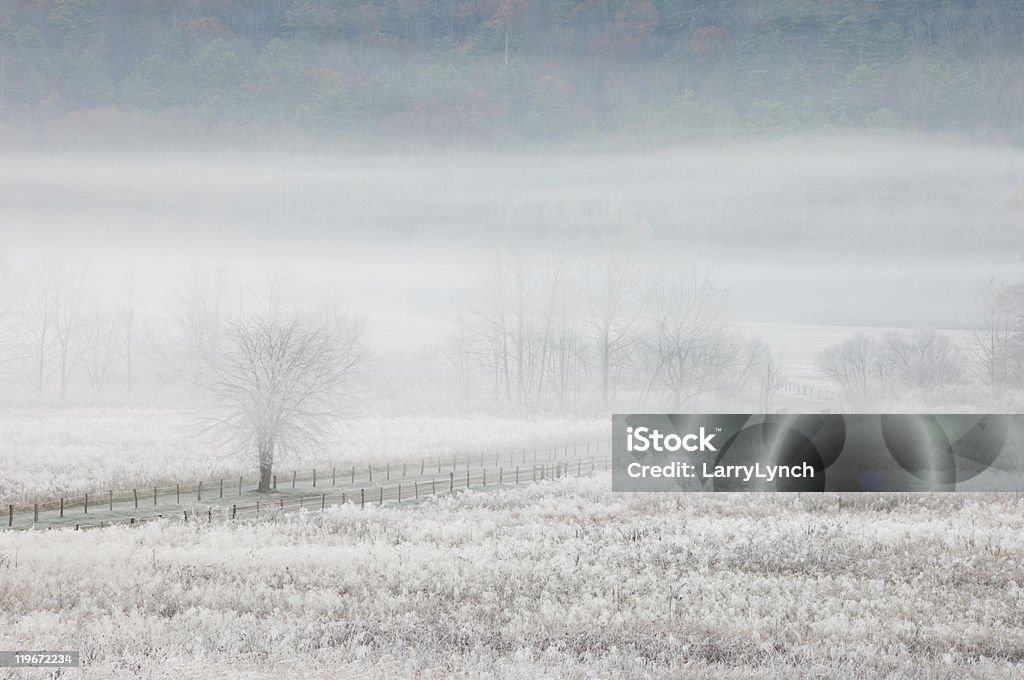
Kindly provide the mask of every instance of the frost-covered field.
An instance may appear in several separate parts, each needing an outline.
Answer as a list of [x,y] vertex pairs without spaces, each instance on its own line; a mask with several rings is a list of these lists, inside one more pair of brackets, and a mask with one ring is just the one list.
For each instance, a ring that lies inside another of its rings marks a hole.
[[466,677],[515,678],[978,677],[1017,678],[1024,670],[1024,498],[1013,495],[612,495],[606,474],[493,492],[472,492],[400,507],[344,508],[257,525],[153,525],[88,532],[0,533],[0,602],[5,603],[0,648],[78,649],[90,663],[82,677]]
[[[0,413],[0,502],[25,503],[45,498],[104,490],[139,488],[223,477],[255,476],[255,460],[218,448],[196,436],[190,415],[182,411],[151,409],[71,409],[67,410],[11,411]],[[471,453],[504,451],[608,439],[611,425],[608,420],[547,417],[520,419],[483,417],[418,417],[364,418],[347,422],[338,441],[317,452],[278,461],[282,471],[320,466],[408,461]]]

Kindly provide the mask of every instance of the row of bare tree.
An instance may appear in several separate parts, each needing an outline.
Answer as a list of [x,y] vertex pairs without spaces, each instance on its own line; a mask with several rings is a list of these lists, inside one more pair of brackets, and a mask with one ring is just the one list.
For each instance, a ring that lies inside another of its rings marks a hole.
[[928,389],[956,383],[965,376],[967,360],[965,352],[948,337],[932,329],[919,329],[910,331],[888,331],[876,339],[861,332],[825,348],[817,357],[819,366],[825,375],[835,381],[851,396],[860,397],[868,395],[876,387],[896,384],[906,388]]
[[985,304],[982,322],[971,334],[967,342],[956,343],[948,336],[931,329],[918,329],[910,331],[889,331],[876,338],[861,333],[829,346],[818,355],[818,365],[825,375],[839,383],[850,396],[862,397],[888,385],[925,390],[955,384],[974,379],[995,387],[1018,388],[1024,386],[1024,283],[999,287],[993,290]]
[[709,274],[651,271],[614,255],[578,270],[557,259],[542,264],[522,255],[497,258],[477,274],[473,293],[463,305],[457,327],[442,352],[461,391],[466,395],[486,390],[497,400],[534,408],[552,400],[562,406],[598,397],[606,405],[624,391],[643,402],[653,399],[675,406],[709,393],[733,393],[755,384],[763,405],[768,409],[782,381],[780,364],[765,344],[726,330],[726,293]]
[[4,291],[0,304],[0,365],[6,369],[22,373],[35,391],[40,393],[55,387],[64,398],[75,377],[83,379],[93,393],[104,393],[116,376],[125,390],[131,392],[132,386],[136,323],[135,289],[134,276],[128,275],[119,287],[117,295],[106,297],[96,294],[93,277],[87,264],[79,260],[41,259],[19,269],[0,262],[0,283]]

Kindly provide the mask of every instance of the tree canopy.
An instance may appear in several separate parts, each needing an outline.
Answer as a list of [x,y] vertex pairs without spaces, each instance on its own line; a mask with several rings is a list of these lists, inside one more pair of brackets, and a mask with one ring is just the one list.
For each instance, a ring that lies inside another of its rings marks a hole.
[[768,3],[752,0],[183,0],[13,0],[0,4],[0,128],[80,135],[160,131],[208,136],[234,131],[348,140],[425,141],[460,144],[590,139],[593,135],[662,140],[838,126],[964,132],[1024,140],[1024,4],[1018,0],[947,2],[920,0],[784,0]]

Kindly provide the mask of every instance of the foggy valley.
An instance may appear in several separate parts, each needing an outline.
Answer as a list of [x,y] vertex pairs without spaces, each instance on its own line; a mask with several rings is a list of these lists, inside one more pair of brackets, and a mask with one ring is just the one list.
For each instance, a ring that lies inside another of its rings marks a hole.
[[[1021,492],[960,494],[905,465],[925,493],[876,493],[878,475],[859,478],[861,493],[650,494],[612,490],[613,414],[762,414],[773,423],[882,414],[996,414],[1024,413],[1024,9],[1015,1],[917,2],[462,0],[17,0],[0,6],[0,612],[0,678],[10,649],[80,650],[84,677],[197,677],[224,669],[224,677],[336,677],[347,672],[394,677],[1019,677],[1023,657]],[[999,471],[1017,476],[1024,465],[1000,460]]]

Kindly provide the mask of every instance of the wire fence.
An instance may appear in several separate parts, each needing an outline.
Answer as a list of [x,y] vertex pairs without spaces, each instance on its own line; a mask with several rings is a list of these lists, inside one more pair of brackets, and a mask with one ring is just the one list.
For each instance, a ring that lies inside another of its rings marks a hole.
[[289,471],[283,475],[273,474],[270,485],[278,497],[271,499],[259,491],[257,477],[220,478],[159,487],[111,490],[48,499],[26,504],[7,504],[4,529],[26,529],[35,527],[104,526],[114,523],[132,524],[188,512],[186,507],[206,504],[208,516],[234,508],[234,513],[260,510],[276,503],[283,511],[297,503],[300,509],[312,500],[350,502],[353,491],[377,488],[380,502],[421,495],[429,482],[431,493],[448,478],[464,480],[467,486],[504,483],[507,475],[515,474],[521,480],[524,469],[541,469],[541,474],[573,461],[582,467],[584,459],[596,460],[597,454],[611,452],[608,440],[574,443],[551,447],[425,458],[374,465],[349,464]]
[[829,389],[812,385],[806,385],[787,380],[780,385],[781,390],[787,392],[813,400],[830,402],[838,400],[838,394]]
[[321,511],[340,505],[356,505],[360,506],[409,503],[434,496],[453,494],[473,488],[508,487],[571,476],[580,477],[589,476],[600,470],[608,470],[611,462],[610,453],[600,457],[595,456],[586,460],[562,461],[509,468],[474,468],[464,471],[449,471],[445,476],[367,487],[352,488],[344,491],[331,490],[316,494],[262,499],[253,502],[201,507],[197,503],[173,513],[73,523],[75,531],[122,525],[132,526],[163,519],[201,523],[245,521],[270,521],[284,514],[304,511]]

